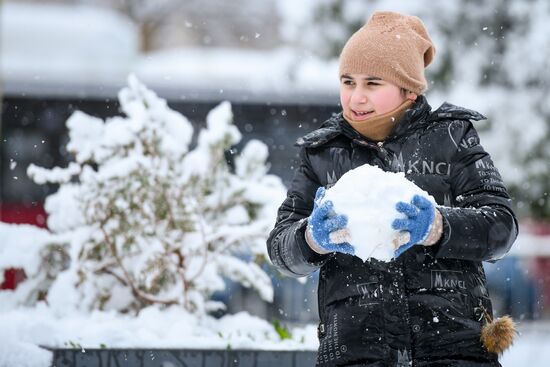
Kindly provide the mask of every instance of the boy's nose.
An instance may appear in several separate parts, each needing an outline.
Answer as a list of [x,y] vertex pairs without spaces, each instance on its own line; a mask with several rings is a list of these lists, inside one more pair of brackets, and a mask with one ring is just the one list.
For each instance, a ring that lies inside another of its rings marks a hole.
[[358,88],[354,90],[351,97],[351,102],[355,104],[363,104],[367,102],[367,97],[365,93]]

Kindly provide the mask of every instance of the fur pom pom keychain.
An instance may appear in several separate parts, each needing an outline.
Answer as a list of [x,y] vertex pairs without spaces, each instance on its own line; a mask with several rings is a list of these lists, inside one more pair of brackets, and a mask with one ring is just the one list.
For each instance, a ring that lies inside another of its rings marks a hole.
[[513,344],[513,341],[517,333],[516,327],[515,323],[511,317],[507,315],[494,319],[489,314],[485,308],[482,308],[485,320],[485,324],[481,330],[481,340],[486,349],[490,352],[500,355]]

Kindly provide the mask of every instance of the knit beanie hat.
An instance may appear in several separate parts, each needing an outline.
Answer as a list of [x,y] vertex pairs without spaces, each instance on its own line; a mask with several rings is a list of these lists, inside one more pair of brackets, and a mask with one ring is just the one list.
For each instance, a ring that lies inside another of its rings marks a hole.
[[339,75],[348,74],[365,74],[382,79],[414,93],[421,94],[427,89],[427,83],[424,74],[424,68],[430,64],[435,54],[435,48],[422,21],[417,17],[391,12],[375,12],[364,26],[351,36],[345,45],[340,55]]

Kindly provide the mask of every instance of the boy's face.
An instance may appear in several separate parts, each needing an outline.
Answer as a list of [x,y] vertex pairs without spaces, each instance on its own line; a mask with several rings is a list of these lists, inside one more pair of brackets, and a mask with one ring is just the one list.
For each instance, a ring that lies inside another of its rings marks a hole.
[[411,92],[403,93],[400,88],[395,85],[376,77],[365,74],[345,74],[340,77],[340,100],[343,110],[345,116],[355,121],[362,121],[391,111],[398,107],[407,99],[415,100],[417,95]]

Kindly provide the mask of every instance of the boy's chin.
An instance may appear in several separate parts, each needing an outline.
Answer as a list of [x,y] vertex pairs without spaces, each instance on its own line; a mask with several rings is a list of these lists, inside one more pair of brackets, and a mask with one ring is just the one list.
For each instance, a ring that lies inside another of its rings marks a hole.
[[359,116],[356,115],[354,119],[357,121],[366,121],[371,119],[375,117],[377,115],[374,112],[372,113],[367,114],[369,115]]

